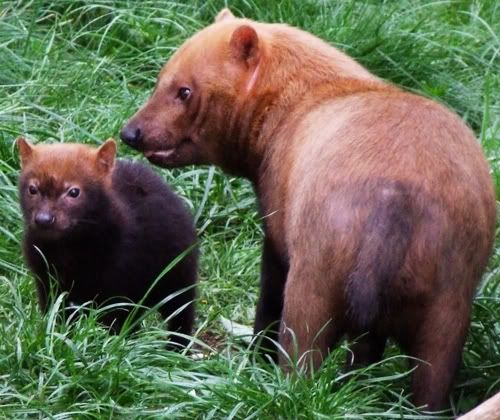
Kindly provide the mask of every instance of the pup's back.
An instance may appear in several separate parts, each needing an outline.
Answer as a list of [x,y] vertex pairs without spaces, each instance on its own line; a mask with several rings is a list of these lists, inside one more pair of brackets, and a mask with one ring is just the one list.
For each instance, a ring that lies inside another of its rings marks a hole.
[[[167,186],[163,180],[148,167],[136,162],[118,161],[113,176],[113,188],[122,203],[126,203],[127,213],[127,222],[123,226],[123,242],[118,257],[120,264],[116,271],[120,277],[113,281],[127,288],[127,296],[134,301],[141,299],[146,291],[143,284],[136,282],[141,278],[153,280],[165,269],[170,262],[195,245],[197,239],[193,224],[193,218],[180,198]],[[152,291],[146,301],[147,306],[152,306],[168,295],[186,287],[194,285],[197,271],[197,251],[194,249],[183,257],[181,261],[174,266]],[[167,306],[178,307],[194,299],[194,288],[180,296]],[[169,315],[170,311],[161,310],[165,317]],[[184,313],[192,310],[191,305]]]

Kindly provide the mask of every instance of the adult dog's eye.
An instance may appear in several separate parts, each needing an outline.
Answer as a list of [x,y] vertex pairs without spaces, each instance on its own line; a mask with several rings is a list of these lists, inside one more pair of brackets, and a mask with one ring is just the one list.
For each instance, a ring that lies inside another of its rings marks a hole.
[[29,193],[32,195],[36,195],[38,193],[38,189],[33,185],[30,185],[28,188]]
[[80,194],[80,189],[75,187],[74,187],[70,189],[67,194],[72,198],[77,198]]
[[184,101],[190,97],[191,93],[191,89],[190,89],[186,87],[181,87],[178,91],[177,97],[181,100]]

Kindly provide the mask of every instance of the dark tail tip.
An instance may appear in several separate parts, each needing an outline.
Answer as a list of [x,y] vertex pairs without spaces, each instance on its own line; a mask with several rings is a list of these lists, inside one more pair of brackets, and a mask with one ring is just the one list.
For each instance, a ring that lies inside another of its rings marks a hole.
[[372,211],[367,219],[357,259],[357,265],[348,280],[346,290],[347,297],[350,307],[351,320],[362,330],[369,329],[379,316],[384,300],[385,292],[393,279],[396,279],[404,263],[412,236],[414,220],[414,213],[411,203],[410,195],[405,186],[399,183],[386,183],[379,191],[375,191],[371,199]]
[[363,330],[368,330],[379,315],[380,300],[381,300],[379,284],[380,280],[367,273],[361,273],[356,271],[350,275],[347,287],[347,295],[350,308],[350,317],[358,329]]

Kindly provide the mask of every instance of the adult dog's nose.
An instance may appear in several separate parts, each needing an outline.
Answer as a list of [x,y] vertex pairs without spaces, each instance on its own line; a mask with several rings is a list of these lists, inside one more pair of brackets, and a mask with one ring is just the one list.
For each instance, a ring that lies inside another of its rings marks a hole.
[[134,148],[139,148],[142,142],[143,136],[143,132],[138,124],[133,122],[129,122],[123,128],[120,133],[121,139],[128,145]]

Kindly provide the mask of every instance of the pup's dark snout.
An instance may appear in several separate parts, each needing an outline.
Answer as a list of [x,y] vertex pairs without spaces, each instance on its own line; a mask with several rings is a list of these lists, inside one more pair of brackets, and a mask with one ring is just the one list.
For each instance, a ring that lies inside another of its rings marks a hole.
[[141,145],[143,137],[143,131],[140,126],[140,125],[133,122],[128,122],[123,128],[120,133],[121,139],[128,145],[135,148],[139,148]]
[[39,211],[35,216],[35,222],[38,227],[43,228],[49,228],[55,221],[55,217],[52,213],[44,211]]

